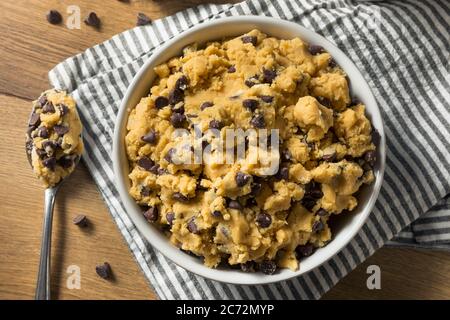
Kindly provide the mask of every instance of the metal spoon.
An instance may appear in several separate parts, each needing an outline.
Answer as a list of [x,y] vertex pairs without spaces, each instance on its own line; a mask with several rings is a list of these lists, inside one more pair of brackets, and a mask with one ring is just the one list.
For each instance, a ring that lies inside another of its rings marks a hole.
[[[52,224],[54,206],[57,192],[64,179],[63,177],[56,185],[45,189],[45,206],[43,226],[43,234],[41,242],[40,262],[37,280],[37,284],[35,296],[35,300],[50,300],[50,266],[51,246]],[[32,141],[30,137],[28,137],[25,147],[28,160],[32,167],[31,155],[32,149]],[[79,164],[80,157],[76,156],[74,160],[74,168]],[[67,178],[71,173],[64,177]]]

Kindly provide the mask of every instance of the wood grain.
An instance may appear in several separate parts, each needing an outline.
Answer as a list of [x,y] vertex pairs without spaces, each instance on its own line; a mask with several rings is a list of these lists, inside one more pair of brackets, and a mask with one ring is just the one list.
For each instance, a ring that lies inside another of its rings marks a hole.
[[[133,0],[128,4],[113,0],[96,1],[87,0],[4,0],[0,2],[0,55],[2,59],[0,66],[0,212],[2,220],[0,224],[0,299],[33,299],[40,245],[43,205],[43,189],[33,175],[27,161],[24,150],[24,133],[30,107],[30,101],[48,86],[47,71],[62,60],[133,26],[138,12],[144,12],[154,19],[203,2],[193,0],[185,1],[169,0],[165,1]],[[153,299],[157,298],[148,284],[114,223],[85,167],[81,164],[72,176],[63,185],[57,200],[54,224],[52,255],[52,298],[57,299]],[[450,299],[450,255],[446,253],[405,249],[382,249],[343,280],[324,297],[328,299],[386,299],[399,298]],[[78,5],[83,16],[94,10],[102,20],[102,28],[98,31],[83,24],[80,30],[68,30],[64,25],[54,26],[47,23],[45,15],[49,9],[58,9],[66,19],[66,7],[73,4]],[[382,272],[382,290],[369,291],[366,287],[366,267],[372,264],[380,265]],[[69,290],[66,285],[68,275],[67,268],[72,265],[79,266],[81,271],[81,289]],[[107,260],[113,267],[114,281],[106,281],[95,275],[95,266]],[[90,228],[80,229],[70,221],[78,213],[88,215]]]

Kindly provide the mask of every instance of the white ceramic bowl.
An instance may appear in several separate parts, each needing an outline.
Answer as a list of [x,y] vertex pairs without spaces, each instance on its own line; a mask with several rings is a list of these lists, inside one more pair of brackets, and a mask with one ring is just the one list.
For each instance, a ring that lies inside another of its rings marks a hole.
[[[321,36],[297,24],[273,18],[254,16],[243,16],[241,17],[228,17],[202,23],[175,37],[155,52],[144,64],[134,78],[127,91],[120,107],[116,122],[113,145],[113,161],[117,187],[128,214],[139,230],[152,246],[178,265],[192,272],[207,278],[228,283],[249,285],[270,283],[285,280],[305,273],[319,266],[335,255],[351,240],[364,224],[374,205],[382,183],[385,163],[385,138],[382,120],[377,104],[366,81],[350,59],[340,50]],[[319,249],[311,256],[302,260],[299,270],[295,272],[285,269],[281,269],[273,275],[265,275],[261,273],[246,273],[233,269],[212,269],[205,267],[199,259],[184,253],[170,243],[164,235],[145,220],[139,207],[129,194],[128,164],[124,144],[124,138],[126,134],[126,125],[129,111],[135,107],[143,96],[147,96],[155,75],[153,68],[173,57],[181,54],[183,47],[194,42],[203,43],[212,40],[219,40],[224,37],[237,36],[247,32],[253,29],[258,29],[267,34],[282,39],[288,39],[299,37],[309,43],[319,45],[325,48],[345,71],[350,79],[351,93],[366,105],[368,116],[381,137],[377,146],[377,163],[375,167],[375,182],[369,186],[365,186],[358,196],[359,205],[353,212],[339,216],[338,220],[333,226],[333,239],[328,245]]]

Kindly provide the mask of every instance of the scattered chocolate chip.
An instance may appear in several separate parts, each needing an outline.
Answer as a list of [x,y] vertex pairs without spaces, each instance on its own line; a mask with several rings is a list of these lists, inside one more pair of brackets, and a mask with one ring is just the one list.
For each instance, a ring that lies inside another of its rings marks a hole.
[[187,226],[188,231],[194,234],[198,234],[199,232],[197,224],[195,222],[195,218],[192,218],[188,221]]
[[308,194],[315,199],[319,199],[323,197],[323,192],[319,189],[313,189],[315,190],[310,190],[312,191]]
[[259,213],[256,217],[256,221],[258,225],[262,228],[266,228],[270,226],[272,222],[272,219],[270,215],[266,213]]
[[169,104],[169,99],[163,96],[158,96],[155,100],[155,106],[157,109],[161,109],[165,107]]
[[262,184],[258,182],[253,182],[251,188],[250,196],[251,194],[251,196],[255,196],[259,195],[260,191],[261,193],[262,188]]
[[259,106],[259,102],[257,100],[253,99],[246,99],[242,101],[242,103],[243,107],[251,111],[252,112],[254,112],[257,108]]
[[144,156],[137,160],[137,165],[142,168],[146,170],[147,171],[151,171],[152,167],[154,166],[154,162],[148,157],[146,156]]
[[175,216],[174,212],[168,212],[166,215],[166,219],[169,225],[172,226],[173,224],[174,218],[175,220]]
[[253,127],[261,129],[261,128],[265,128],[266,125],[265,122],[264,116],[261,114],[259,114],[255,116],[250,120],[250,123]]
[[316,212],[316,216],[317,215],[321,217],[327,216],[328,214],[328,213],[325,209],[321,208]]
[[[42,149],[36,148],[36,152],[38,156],[41,159],[45,159],[43,158],[47,157],[47,153],[46,151]],[[32,144],[31,146],[32,149]],[[32,143],[32,141],[30,142]]]
[[260,95],[259,97],[263,102],[268,103],[272,103],[274,98],[273,96],[265,95]]
[[58,146],[56,142],[49,140],[45,140],[47,141],[43,141],[42,144],[41,143],[43,149],[45,150],[46,154],[50,154],[49,155],[53,154],[55,150]]
[[99,18],[95,12],[90,12],[87,17],[86,17],[84,21],[86,25],[93,26],[91,27],[99,28],[101,23],[100,19]]
[[257,37],[255,36],[247,36],[249,35],[241,37],[241,39],[244,44],[249,43],[250,43],[255,46],[256,46],[257,42]]
[[57,106],[59,107],[58,108],[60,112],[60,116],[62,117],[66,115],[69,111],[69,109],[66,105],[62,104],[61,104]]
[[314,232],[319,232],[323,230],[324,229],[324,225],[322,221],[318,220],[313,223],[312,230]]
[[257,202],[255,198],[248,198],[246,201],[246,207],[250,208],[256,206],[257,206]]
[[242,172],[238,172],[235,177],[235,180],[238,187],[242,187],[246,185],[251,179],[251,175]]
[[313,209],[316,204],[316,199],[313,198],[308,195],[305,195],[301,201],[301,203],[307,210],[311,211]]
[[376,161],[376,152],[373,150],[369,151],[367,151],[364,155],[364,159],[368,165],[369,164],[372,168],[375,165]]
[[63,168],[66,169],[71,168],[74,162],[73,157],[69,155],[65,155],[57,160],[57,164]]
[[263,83],[267,83],[269,84],[273,82],[273,81],[277,76],[277,75],[276,71],[268,69],[263,68],[263,77],[262,81]]
[[311,244],[307,244],[303,245],[299,245],[295,250],[297,254],[297,257],[300,258],[310,256],[314,251],[314,246]]
[[141,12],[139,12],[137,16],[137,19],[136,26],[142,26],[147,25],[152,23],[151,19],[145,14]]
[[207,108],[212,107],[214,105],[213,102],[207,101],[205,102],[203,102],[200,107],[200,111],[201,109],[202,111],[206,109]]
[[212,212],[212,216],[216,217],[218,218],[222,216],[222,215],[221,211],[217,210],[215,210]]
[[55,125],[53,128],[56,133],[60,136],[62,136],[68,132],[69,130],[70,129],[66,126],[62,125]]
[[233,65],[229,67],[227,71],[228,73],[232,73],[236,72],[236,67]]
[[53,105],[49,100],[44,106],[42,109],[42,112],[45,113],[54,113],[55,111],[55,109]]
[[78,215],[73,218],[73,224],[74,224],[80,227],[86,227],[87,225],[87,217],[84,215]]
[[52,24],[58,24],[62,22],[62,15],[56,10],[50,10],[47,14],[47,21]]
[[275,261],[265,260],[259,264],[259,270],[265,274],[270,275],[274,274],[277,268]]
[[156,207],[152,206],[150,206],[143,214],[146,220],[150,222],[156,222],[158,218],[158,210]]
[[54,171],[56,164],[56,158],[54,157],[50,157],[42,160],[42,164],[47,168],[53,171]]
[[172,194],[172,199],[173,199],[180,202],[188,202],[189,200],[189,198],[178,192]]
[[151,129],[147,134],[141,137],[141,140],[148,143],[152,145],[156,144],[156,143],[158,139],[158,133],[153,129]]
[[255,263],[252,261],[247,261],[246,263],[240,264],[241,269],[242,271],[247,273],[251,273],[255,272]]
[[337,65],[336,61],[332,58],[331,58],[328,65],[329,65],[330,68],[333,68],[337,66]]
[[325,52],[324,48],[322,46],[316,45],[310,45],[308,49],[309,49],[310,54],[315,55]]
[[179,78],[178,78],[175,84],[175,87],[183,91],[185,91],[188,87],[188,80],[186,76],[184,75],[183,75]]
[[111,268],[109,263],[105,262],[101,265],[96,266],[96,271],[97,275],[104,279],[109,279],[111,276]]
[[37,113],[35,113],[33,112],[30,117],[29,120],[28,125],[34,128],[37,127],[40,123],[40,115]]
[[292,160],[292,156],[291,152],[287,149],[283,149],[285,150],[282,150],[281,155],[282,159],[286,161],[288,161]]
[[175,88],[171,91],[170,91],[168,100],[169,104],[174,105],[175,105],[179,102],[183,101],[184,97],[184,93],[181,89],[177,88]]
[[275,177],[276,178],[280,180],[288,180],[289,178],[289,169],[288,167],[283,165],[282,167],[281,165]]
[[178,113],[172,113],[172,114],[170,118],[171,123],[173,127],[177,128],[181,128],[184,126],[186,118],[185,115]]
[[211,129],[215,129],[220,130],[224,127],[224,123],[222,121],[216,120],[211,120],[209,124],[209,128]]
[[40,107],[43,107],[47,102],[47,96],[45,95],[43,95],[39,97],[38,102]]
[[174,148],[170,148],[164,157],[164,158],[167,162],[172,163],[173,161],[173,157],[176,153],[176,149]]
[[228,204],[228,207],[232,209],[241,210],[244,208],[242,206],[238,201],[234,200],[230,200]]
[[249,88],[255,86],[253,85],[257,84],[257,80],[255,76],[249,78],[244,81],[245,85],[249,87]]
[[146,197],[150,196],[152,189],[147,186],[142,186],[140,192],[140,193],[142,197]]

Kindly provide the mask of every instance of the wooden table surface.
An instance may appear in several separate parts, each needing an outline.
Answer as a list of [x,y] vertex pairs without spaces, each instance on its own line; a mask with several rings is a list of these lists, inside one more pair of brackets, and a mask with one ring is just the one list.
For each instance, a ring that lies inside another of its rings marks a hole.
[[[0,5],[0,55],[2,59],[0,66],[0,214],[2,220],[0,224],[0,299],[33,299],[39,255],[43,209],[43,189],[33,175],[26,158],[24,150],[25,130],[31,102],[48,86],[47,71],[60,61],[133,26],[138,12],[144,12],[154,19],[168,15],[202,1],[167,0],[156,2],[149,0],[131,0],[128,4],[113,0],[1,0]],[[106,208],[86,168],[82,164],[62,187],[58,197],[53,225],[52,268],[52,298],[57,299],[156,299]],[[450,254],[442,252],[383,248],[343,280],[324,297],[330,299],[358,299],[401,298],[450,299]],[[67,5],[79,5],[82,17],[94,10],[102,20],[102,29],[98,31],[81,23],[81,30],[69,30],[64,25],[54,26],[46,22],[45,15],[49,9],[58,9],[66,19]],[[366,286],[367,275],[366,270],[372,263],[381,267],[382,290],[368,290]],[[68,278],[67,267],[77,265],[81,271],[81,289],[68,289],[66,283]],[[111,264],[114,274],[114,281],[105,281],[96,275],[94,266],[107,260]],[[79,213],[87,215],[91,226],[84,230],[72,224],[72,218]]]

